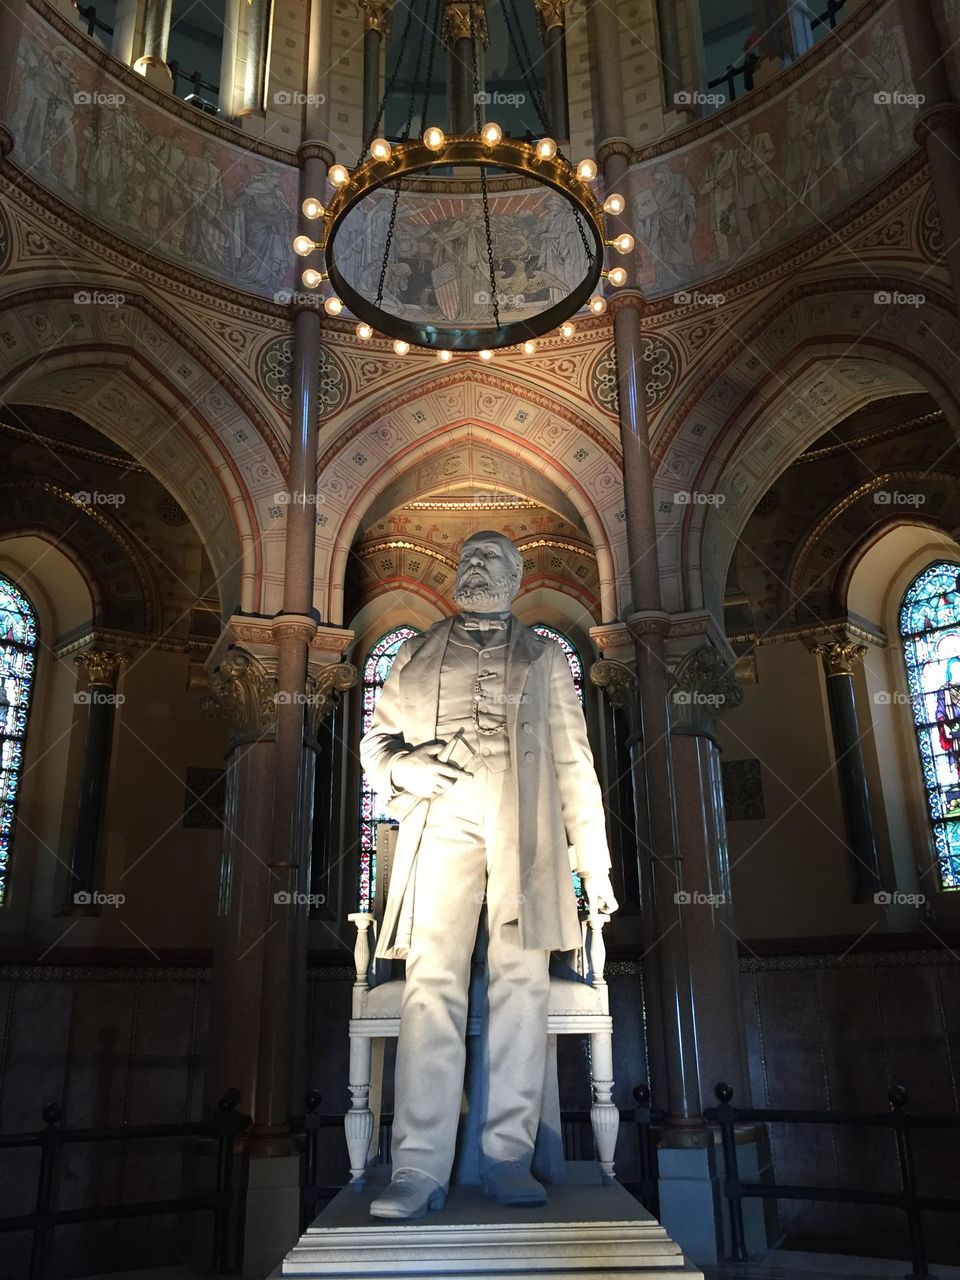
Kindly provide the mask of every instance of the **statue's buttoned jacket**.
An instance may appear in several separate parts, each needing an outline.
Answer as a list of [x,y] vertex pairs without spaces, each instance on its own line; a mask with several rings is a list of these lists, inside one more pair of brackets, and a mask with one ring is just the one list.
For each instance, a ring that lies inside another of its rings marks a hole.
[[[502,708],[508,762],[506,783],[513,791],[500,838],[515,849],[521,898],[519,921],[521,947],[548,950],[573,950],[583,941],[571,884],[571,861],[583,876],[607,874],[610,864],[602,800],[581,708],[563,651],[513,618],[508,623]],[[381,793],[391,794],[391,769],[398,756],[438,736],[440,677],[455,618],[446,619],[402,645],[383,689],[370,728],[359,745],[363,766]],[[410,914],[404,907],[430,805],[429,800],[412,805],[402,793],[394,798],[403,811],[388,897],[376,953],[387,959],[405,955]]]

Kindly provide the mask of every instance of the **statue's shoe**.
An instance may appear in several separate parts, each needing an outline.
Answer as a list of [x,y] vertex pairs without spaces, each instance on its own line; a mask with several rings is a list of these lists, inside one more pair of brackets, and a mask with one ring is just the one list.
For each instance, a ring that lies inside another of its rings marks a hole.
[[445,1190],[435,1179],[418,1170],[401,1168],[395,1171],[389,1185],[381,1196],[371,1203],[369,1212],[373,1216],[382,1218],[406,1220],[422,1218],[430,1210],[442,1210],[445,1200]]
[[545,1204],[547,1198],[544,1186],[534,1178],[528,1167],[518,1161],[506,1161],[492,1166],[482,1175],[482,1185],[486,1194],[496,1199],[498,1203],[510,1206],[533,1206]]

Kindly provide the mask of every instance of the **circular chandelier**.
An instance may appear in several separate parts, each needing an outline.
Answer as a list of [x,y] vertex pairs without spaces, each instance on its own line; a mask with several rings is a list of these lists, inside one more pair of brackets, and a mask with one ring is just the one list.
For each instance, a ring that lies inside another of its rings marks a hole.
[[[380,134],[386,107],[409,41],[413,6],[409,6],[395,66],[388,80],[371,136],[353,170],[335,163],[326,175],[334,194],[325,202],[310,196],[301,204],[305,219],[322,223],[319,235],[297,235],[292,247],[302,257],[323,254],[323,267],[307,266],[300,277],[305,288],[325,287],[324,310],[334,317],[348,311],[357,319],[356,333],[362,340],[385,334],[401,356],[414,347],[433,350],[444,363],[456,353],[476,353],[486,362],[498,348],[516,347],[531,355],[538,337],[554,332],[570,338],[576,312],[602,314],[607,305],[602,286],[627,283],[625,267],[604,268],[605,250],[631,254],[635,239],[627,232],[608,239],[604,219],[624,212],[625,198],[613,192],[602,201],[592,188],[599,172],[592,158],[573,164],[549,135],[549,123],[513,0],[503,0],[508,36],[541,121],[542,137],[506,137],[499,123],[482,120],[477,51],[474,47],[474,129],[450,135],[427,119],[443,0],[433,0],[433,22],[418,19],[420,35],[405,126],[397,139]],[[418,87],[424,87],[419,136],[412,136]]]

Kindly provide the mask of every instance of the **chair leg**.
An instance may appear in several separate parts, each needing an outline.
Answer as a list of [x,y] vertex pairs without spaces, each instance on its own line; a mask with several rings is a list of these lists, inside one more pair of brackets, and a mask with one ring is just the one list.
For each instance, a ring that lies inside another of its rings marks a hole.
[[351,1097],[351,1106],[345,1117],[345,1133],[350,1163],[351,1185],[356,1193],[363,1189],[371,1139],[374,1123],[373,1113],[369,1106],[372,1049],[369,1037],[350,1036],[350,1058],[349,1089]]
[[614,1159],[619,1127],[619,1111],[612,1101],[613,1079],[612,1052],[612,1035],[608,1032],[591,1033],[591,1083],[593,1095],[593,1103],[591,1107],[591,1123],[599,1161],[605,1182],[614,1182]]

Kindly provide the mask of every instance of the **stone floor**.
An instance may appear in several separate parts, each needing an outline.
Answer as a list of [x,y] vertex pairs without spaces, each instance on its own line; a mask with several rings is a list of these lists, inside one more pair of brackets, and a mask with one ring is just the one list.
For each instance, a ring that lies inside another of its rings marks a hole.
[[[820,1280],[906,1280],[910,1275],[910,1265],[903,1261],[777,1250],[763,1257],[740,1264],[728,1264],[715,1268],[704,1268],[706,1280]],[[207,1280],[186,1268],[160,1268],[90,1277],[86,1280]],[[931,1264],[931,1277],[937,1280],[960,1280],[960,1267]]]

